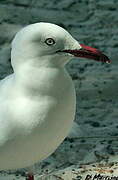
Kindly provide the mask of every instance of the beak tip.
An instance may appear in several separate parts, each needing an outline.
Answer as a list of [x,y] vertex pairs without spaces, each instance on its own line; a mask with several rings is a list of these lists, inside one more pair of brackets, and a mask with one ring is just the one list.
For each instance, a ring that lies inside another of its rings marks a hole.
[[108,64],[111,64],[111,60],[109,60],[105,62]]
[[89,46],[83,45],[85,44],[80,44],[80,46],[84,49],[82,50],[86,50],[88,53],[88,59],[90,57],[92,59],[103,62],[109,64],[111,63],[111,61],[107,56],[97,49]]

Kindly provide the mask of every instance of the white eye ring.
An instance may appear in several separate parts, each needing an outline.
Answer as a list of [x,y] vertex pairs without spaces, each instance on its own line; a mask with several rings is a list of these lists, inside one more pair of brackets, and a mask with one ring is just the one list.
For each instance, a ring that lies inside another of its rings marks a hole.
[[54,39],[50,38],[47,38],[45,41],[46,44],[50,46],[55,44],[55,43]]

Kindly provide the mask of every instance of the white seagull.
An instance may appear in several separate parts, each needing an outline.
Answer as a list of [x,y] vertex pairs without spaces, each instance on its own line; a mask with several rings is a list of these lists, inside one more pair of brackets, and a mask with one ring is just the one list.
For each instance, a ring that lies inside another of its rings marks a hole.
[[[76,57],[88,58],[109,63],[110,61],[105,55],[98,50],[94,48],[80,44],[64,29],[54,24],[41,22],[29,25],[17,33],[12,43],[11,62],[14,71],[15,72],[0,81],[0,170],[7,170],[28,167],[39,161],[43,160],[53,153],[68,134],[73,122],[75,116],[76,102],[75,89],[72,80],[64,66],[71,59],[75,56]],[[29,175],[28,179],[30,180],[34,178]]]

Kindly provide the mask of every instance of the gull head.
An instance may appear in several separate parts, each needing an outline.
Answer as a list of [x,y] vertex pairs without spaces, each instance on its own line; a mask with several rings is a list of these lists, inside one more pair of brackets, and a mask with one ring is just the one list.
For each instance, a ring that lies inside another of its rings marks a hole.
[[68,61],[74,57],[86,58],[104,62],[109,63],[110,63],[110,61],[108,57],[98,50],[89,46],[84,46],[86,45],[81,44],[70,35],[72,34],[69,33],[63,28],[57,25],[49,23],[45,23],[41,22],[42,23],[38,23],[32,24],[27,26],[17,33],[12,43],[11,59],[12,65],[14,68],[18,66],[22,66],[25,63],[30,64],[33,66],[41,67],[42,66],[64,66]]

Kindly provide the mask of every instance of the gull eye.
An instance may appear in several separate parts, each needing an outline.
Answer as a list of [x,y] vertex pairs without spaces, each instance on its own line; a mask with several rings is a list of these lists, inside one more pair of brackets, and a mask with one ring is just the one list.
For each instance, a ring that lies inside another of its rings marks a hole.
[[45,43],[50,46],[55,44],[55,43],[54,39],[50,38],[49,38],[45,40]]

